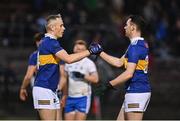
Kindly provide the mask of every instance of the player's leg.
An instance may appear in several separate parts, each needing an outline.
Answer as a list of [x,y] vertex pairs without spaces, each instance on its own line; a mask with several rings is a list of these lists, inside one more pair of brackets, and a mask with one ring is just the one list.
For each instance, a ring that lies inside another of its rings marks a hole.
[[89,112],[91,100],[91,96],[89,95],[90,96],[86,96],[79,98],[78,99],[78,100],[76,104],[76,107],[75,107],[77,111],[75,117],[76,120],[86,120],[88,112]]
[[75,111],[73,111],[71,112],[65,113],[65,120],[75,120]]
[[55,120],[56,118],[56,109],[40,109],[38,110],[40,117],[40,119],[43,120]]
[[82,112],[77,111],[75,115],[75,120],[86,120],[87,114]]
[[117,119],[117,120],[121,120],[121,121],[125,120],[124,105],[124,103],[123,103],[119,113]]
[[46,120],[54,120],[56,119],[57,109],[61,108],[60,107],[59,102],[59,100],[56,95],[52,90],[40,87],[33,87],[33,94],[34,108],[38,110],[39,114],[41,119]]
[[65,120],[75,120],[75,110],[74,106],[76,102],[77,101],[73,98],[69,97],[67,97],[66,102],[66,104],[64,108],[65,115],[64,116]]
[[62,113],[61,109],[57,109],[56,112],[56,120],[62,120]]
[[63,109],[60,105],[60,100],[57,95],[58,94],[55,95],[56,101],[55,100],[56,104],[55,102],[56,108],[56,120],[62,120],[62,111]]
[[143,119],[143,112],[129,112],[125,113],[125,119],[128,120],[138,120],[136,121],[141,120]]
[[125,105],[125,120],[141,120],[143,119],[143,115],[149,103],[150,98],[151,94],[152,93],[127,93],[125,96],[124,107]]

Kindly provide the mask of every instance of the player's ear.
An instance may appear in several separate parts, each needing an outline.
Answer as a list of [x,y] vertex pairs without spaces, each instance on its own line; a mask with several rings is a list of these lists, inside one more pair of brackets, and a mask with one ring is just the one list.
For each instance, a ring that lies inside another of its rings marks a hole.
[[133,24],[131,27],[131,29],[133,32],[136,28],[137,27]]
[[52,32],[53,31],[55,30],[55,26],[53,25],[51,25]]

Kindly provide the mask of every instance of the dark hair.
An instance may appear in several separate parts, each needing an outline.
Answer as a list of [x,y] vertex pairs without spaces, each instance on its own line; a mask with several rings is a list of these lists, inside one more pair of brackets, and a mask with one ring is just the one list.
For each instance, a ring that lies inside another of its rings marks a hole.
[[141,31],[142,34],[144,34],[146,26],[146,23],[142,16],[136,15],[131,15],[127,18],[132,20],[130,21],[136,25],[138,30]]
[[34,40],[35,42],[39,42],[44,36],[44,34],[42,33],[36,33],[34,36]]
[[77,39],[74,43],[74,45],[78,44],[83,45],[87,48],[87,45],[86,41],[85,41],[81,39]]

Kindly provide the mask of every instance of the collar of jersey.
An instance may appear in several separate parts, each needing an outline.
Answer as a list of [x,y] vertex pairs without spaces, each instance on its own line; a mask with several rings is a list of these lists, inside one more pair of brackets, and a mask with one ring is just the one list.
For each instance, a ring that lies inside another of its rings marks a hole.
[[53,39],[57,39],[55,36],[49,33],[47,33],[46,32],[45,37],[49,37]]
[[137,43],[138,40],[144,40],[144,38],[142,37],[135,37],[133,38],[129,40],[131,40],[131,44],[136,43]]

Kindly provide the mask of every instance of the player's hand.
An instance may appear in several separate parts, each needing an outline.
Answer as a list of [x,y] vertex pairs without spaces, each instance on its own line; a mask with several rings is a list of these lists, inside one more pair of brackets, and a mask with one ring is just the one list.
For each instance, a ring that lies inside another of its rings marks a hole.
[[66,103],[66,101],[67,95],[63,95],[60,101],[60,103],[61,107],[65,107]]
[[62,91],[58,89],[56,92],[57,95],[60,101],[62,98]]
[[96,43],[91,43],[88,50],[89,50],[90,54],[92,54],[99,55],[103,50],[100,44]]
[[77,78],[83,79],[85,76],[85,75],[79,72],[74,71],[72,72],[71,72],[74,77]]
[[104,83],[100,83],[99,87],[98,85],[97,87],[94,91],[95,95],[99,96],[104,95],[105,92],[112,89],[116,89],[108,82]]
[[22,101],[25,101],[27,99],[28,95],[27,90],[25,88],[21,88],[20,91],[20,95],[19,96]]

